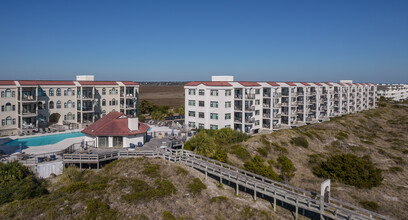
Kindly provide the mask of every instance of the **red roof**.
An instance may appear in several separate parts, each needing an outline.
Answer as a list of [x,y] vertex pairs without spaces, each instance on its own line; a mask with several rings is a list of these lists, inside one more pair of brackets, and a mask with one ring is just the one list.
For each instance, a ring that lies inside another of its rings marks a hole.
[[255,82],[241,82],[243,81],[239,82],[241,85],[246,86],[261,86],[259,83]]
[[330,86],[333,86],[331,83],[325,82],[324,83]]
[[0,85],[15,85],[15,82],[11,80],[0,80]]
[[315,82],[314,84],[316,84],[318,86],[324,86],[320,83]]
[[187,86],[197,86],[201,84],[208,86],[232,86],[229,82],[223,81],[192,81],[194,82],[190,82],[184,85]]
[[38,80],[18,80],[19,84],[23,86],[28,85],[75,85],[73,81],[56,81]]
[[87,134],[93,136],[133,136],[133,135],[146,133],[149,128],[149,126],[143,123],[139,122],[138,130],[134,131],[129,130],[128,125],[128,117],[124,113],[116,112],[111,112],[95,122],[81,131],[82,133]]
[[290,86],[296,86],[296,84],[292,82],[286,82],[286,84],[288,84]]
[[310,84],[305,82],[301,82],[301,84],[307,86],[312,86]]
[[347,85],[352,86],[352,84],[350,83],[346,83]]
[[269,85],[274,86],[280,86],[278,83],[274,82],[267,82]]
[[138,85],[140,84],[132,81],[123,81],[121,82],[125,85]]
[[77,81],[82,85],[119,85],[114,81]]
[[344,86],[344,84],[342,83],[336,83],[342,86]]

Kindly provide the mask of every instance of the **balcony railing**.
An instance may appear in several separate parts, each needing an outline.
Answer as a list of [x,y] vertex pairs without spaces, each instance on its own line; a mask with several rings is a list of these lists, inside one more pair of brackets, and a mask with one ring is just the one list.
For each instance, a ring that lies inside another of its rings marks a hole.
[[247,106],[245,107],[245,111],[255,111],[255,106],[249,106],[251,107]]
[[255,99],[255,94],[247,94],[246,97],[246,99]]
[[263,117],[266,118],[270,118],[270,114],[263,114]]
[[37,100],[37,96],[22,96],[22,99],[20,100],[25,101],[36,101]]
[[275,108],[281,108],[281,103],[274,103],[273,106]]
[[234,110],[242,111],[242,106],[234,106]]

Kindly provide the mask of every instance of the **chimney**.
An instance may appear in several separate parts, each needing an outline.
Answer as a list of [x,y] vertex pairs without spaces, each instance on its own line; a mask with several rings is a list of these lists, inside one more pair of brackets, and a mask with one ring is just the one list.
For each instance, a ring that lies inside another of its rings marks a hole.
[[132,117],[128,117],[128,128],[129,130],[134,131],[138,130],[138,118],[136,117],[130,118]]

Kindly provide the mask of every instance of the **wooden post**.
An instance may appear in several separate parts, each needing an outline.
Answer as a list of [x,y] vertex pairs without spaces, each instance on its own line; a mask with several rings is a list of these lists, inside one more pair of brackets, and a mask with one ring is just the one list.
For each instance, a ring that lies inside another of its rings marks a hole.
[[276,211],[276,191],[272,192],[274,193],[273,202],[273,209],[275,213]]
[[258,199],[256,197],[256,184],[254,184],[254,200]]
[[236,196],[238,196],[239,190],[239,185],[237,180],[236,185]]
[[295,211],[295,219],[297,220],[298,218],[298,200],[296,197],[296,202],[295,209],[296,213]]
[[206,181],[207,179],[207,171],[208,167],[206,165],[205,176]]

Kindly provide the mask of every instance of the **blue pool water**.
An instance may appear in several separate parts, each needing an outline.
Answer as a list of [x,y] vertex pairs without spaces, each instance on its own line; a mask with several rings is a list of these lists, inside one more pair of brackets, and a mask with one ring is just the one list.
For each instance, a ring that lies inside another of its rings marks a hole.
[[19,146],[20,144],[24,147],[25,146],[39,146],[53,144],[57,143],[65,139],[69,138],[85,136],[83,133],[79,132],[73,132],[71,133],[67,133],[51,135],[33,137],[16,139],[5,143],[6,146]]

